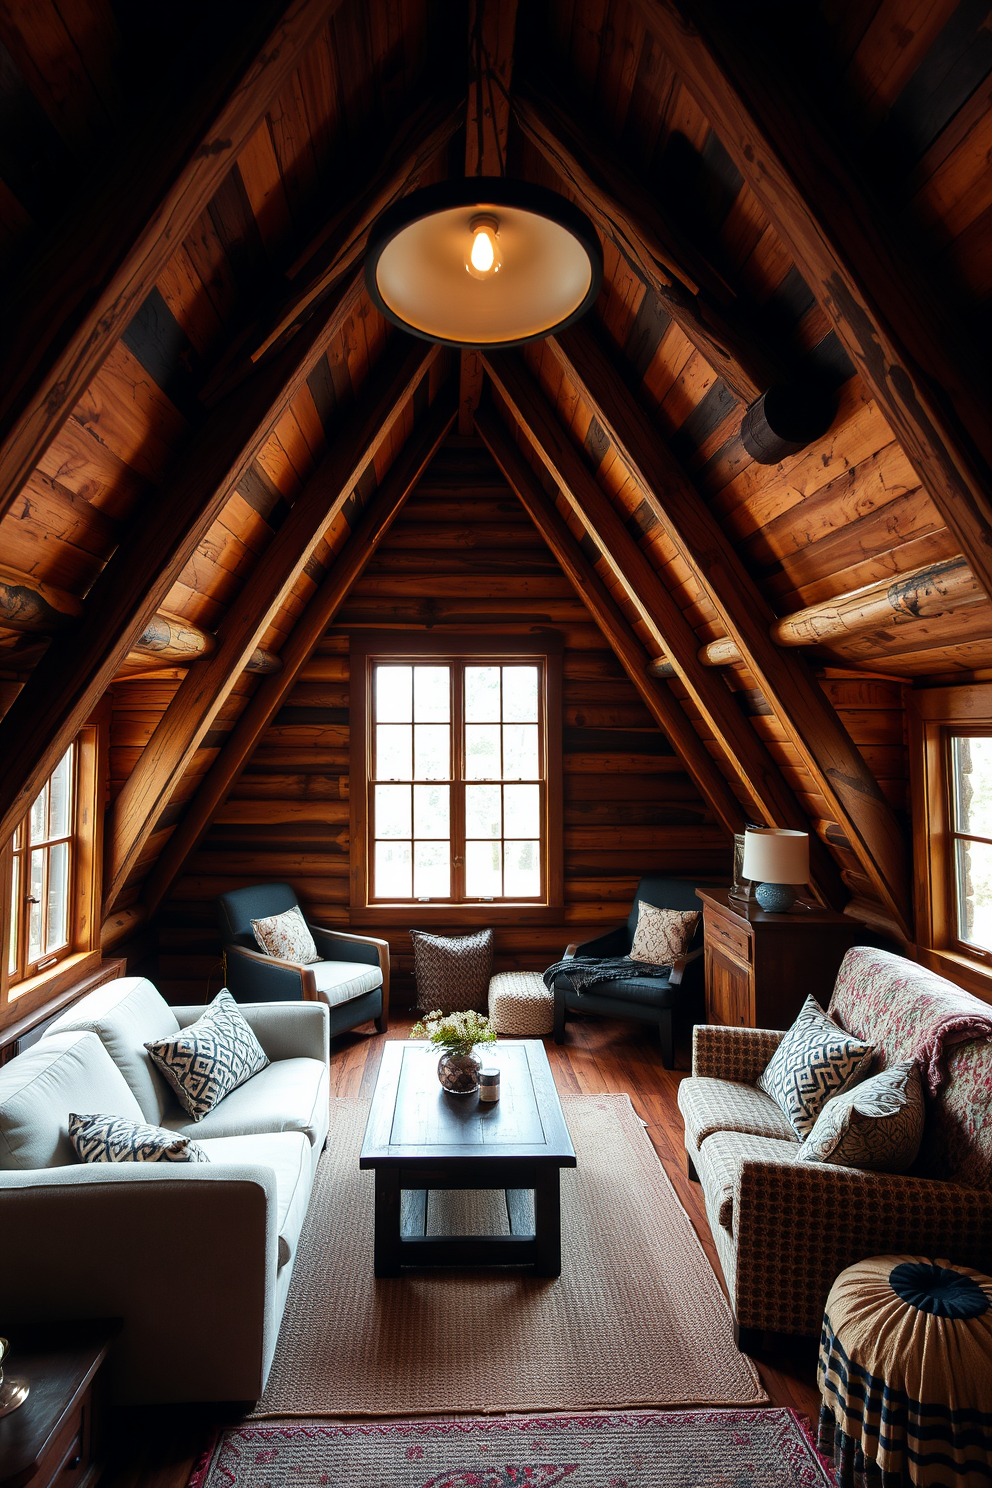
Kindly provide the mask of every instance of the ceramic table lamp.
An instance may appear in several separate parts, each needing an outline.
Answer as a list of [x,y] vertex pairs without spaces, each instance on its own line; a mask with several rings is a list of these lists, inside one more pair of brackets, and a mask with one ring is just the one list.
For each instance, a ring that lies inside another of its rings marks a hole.
[[742,875],[758,884],[754,897],[763,910],[779,913],[790,910],[797,899],[797,890],[807,883],[809,875],[809,839],[807,833],[787,829],[762,828],[746,831]]

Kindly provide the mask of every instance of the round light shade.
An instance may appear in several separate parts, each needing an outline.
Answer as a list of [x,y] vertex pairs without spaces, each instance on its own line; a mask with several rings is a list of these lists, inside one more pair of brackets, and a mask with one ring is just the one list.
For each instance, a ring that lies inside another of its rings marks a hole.
[[744,877],[755,882],[782,884],[805,885],[809,876],[809,837],[807,833],[787,829],[762,828],[746,830],[742,872]]
[[[424,339],[464,347],[493,350],[544,337],[572,323],[594,303],[602,280],[602,255],[594,229],[586,217],[561,196],[542,188],[497,177],[475,177],[424,188],[399,201],[382,215],[371,232],[365,266],[366,285],[380,311],[401,328]],[[485,251],[483,262],[494,266],[487,272],[472,272],[472,248],[480,222],[493,231],[495,254]]]

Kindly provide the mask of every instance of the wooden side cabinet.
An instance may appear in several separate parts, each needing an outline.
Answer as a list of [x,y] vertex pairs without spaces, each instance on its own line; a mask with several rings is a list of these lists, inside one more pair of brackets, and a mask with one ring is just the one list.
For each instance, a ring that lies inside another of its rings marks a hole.
[[102,1420],[105,1358],[120,1325],[114,1321],[88,1321],[63,1324],[25,1325],[9,1324],[11,1351],[4,1368],[6,1377],[28,1380],[30,1392],[24,1404],[0,1419],[0,1488],[94,1488],[103,1466]]
[[738,903],[730,898],[728,889],[700,889],[696,891],[703,904],[706,1019],[711,1023],[780,1029],[790,1027],[807,996],[812,995],[826,1008],[844,952],[857,942],[862,932],[857,923],[841,914],[800,901],[790,913],[767,913],[753,903]]

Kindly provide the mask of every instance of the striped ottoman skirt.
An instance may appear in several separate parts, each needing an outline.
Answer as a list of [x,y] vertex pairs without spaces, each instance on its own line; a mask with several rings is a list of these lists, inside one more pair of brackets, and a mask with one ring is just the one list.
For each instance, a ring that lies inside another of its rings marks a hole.
[[824,1314],[817,1379],[822,1399],[819,1436],[820,1452],[833,1459],[842,1488],[945,1485],[949,1488],[989,1488],[992,1483],[992,1277],[942,1259],[889,1255],[870,1258],[841,1272],[830,1291]]

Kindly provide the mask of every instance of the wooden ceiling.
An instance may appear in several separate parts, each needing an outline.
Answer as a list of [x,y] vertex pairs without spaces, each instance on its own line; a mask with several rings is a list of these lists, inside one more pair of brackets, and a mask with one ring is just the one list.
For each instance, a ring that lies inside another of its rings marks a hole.
[[[106,914],[139,918],[161,903],[410,490],[445,437],[484,443],[613,646],[650,717],[669,735],[716,821],[813,825],[815,884],[824,899],[911,938],[901,725],[879,742],[838,691],[845,679],[992,679],[988,337],[992,299],[992,30],[988,0],[840,0],[740,8],[710,0],[484,0],[483,33],[509,99],[496,88],[509,172],[571,196],[595,221],[607,268],[599,302],[583,326],[557,340],[487,358],[441,352],[394,332],[369,303],[360,274],[366,233],[383,206],[412,188],[475,169],[469,4],[398,0],[313,0],[209,7],[130,0],[0,2],[0,253],[8,344],[0,397],[0,748],[2,836],[75,731],[109,693],[119,722],[107,843]],[[837,405],[827,433],[775,465],[755,464],[740,439],[742,417],[769,385],[826,388]],[[823,630],[821,610],[792,628],[817,644],[781,645],[775,620],[955,558],[958,565]],[[128,692],[150,677],[174,686],[128,720]],[[187,640],[155,658],[147,632],[159,615]],[[718,667],[700,648],[726,642]]]

